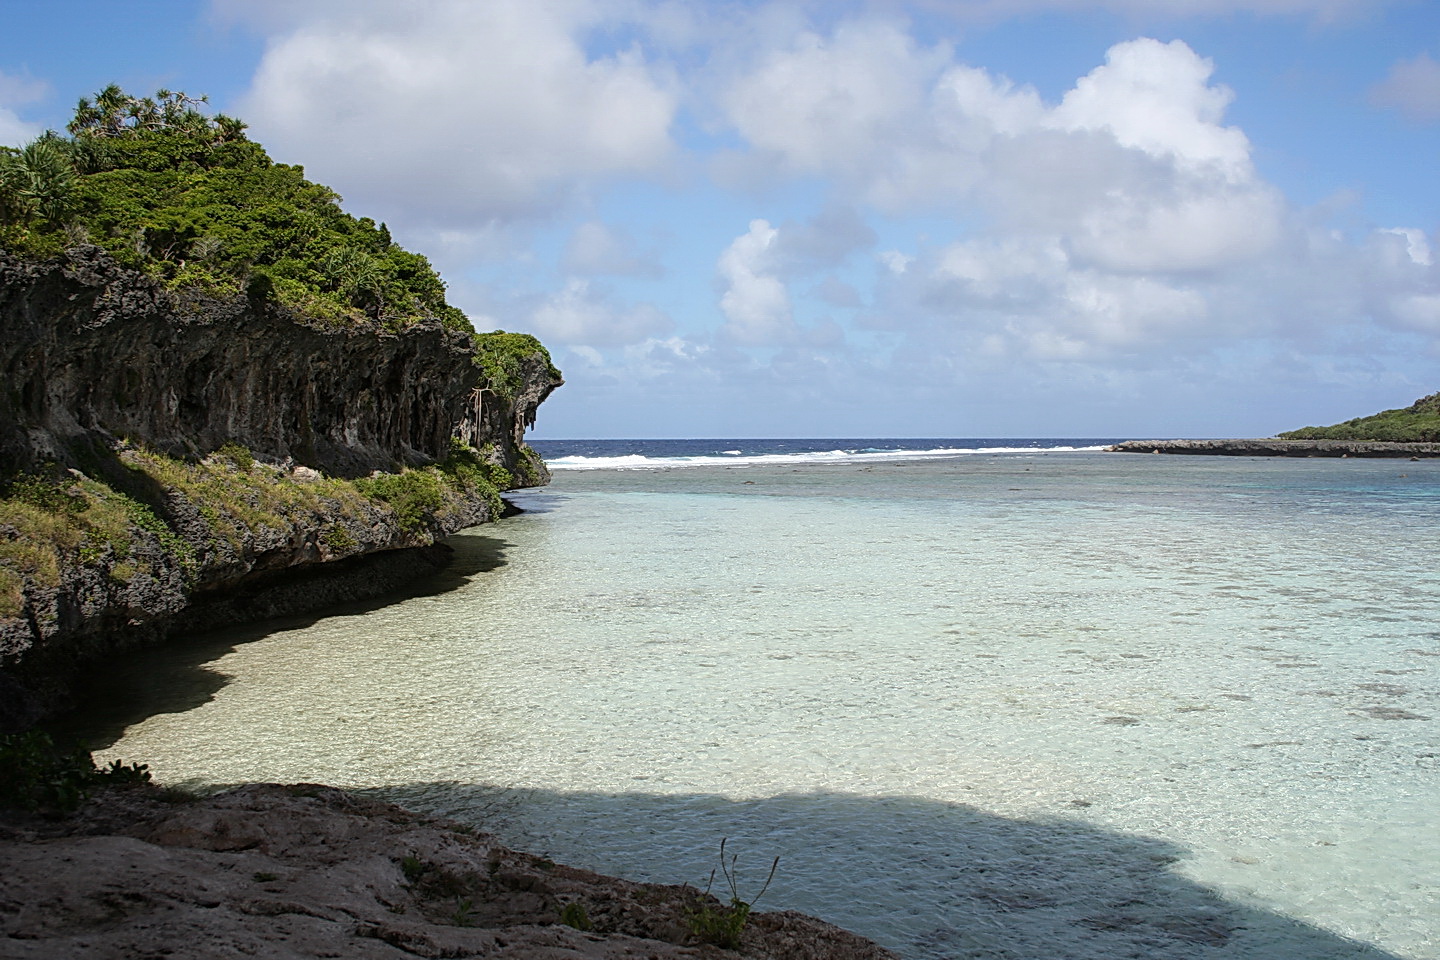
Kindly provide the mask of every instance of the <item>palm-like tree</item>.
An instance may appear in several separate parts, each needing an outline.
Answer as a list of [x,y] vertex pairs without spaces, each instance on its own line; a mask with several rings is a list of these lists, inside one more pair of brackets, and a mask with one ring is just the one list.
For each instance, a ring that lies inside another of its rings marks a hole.
[[26,221],[39,216],[52,226],[61,226],[74,210],[76,172],[67,142],[50,133],[33,141],[17,153],[0,156],[0,208],[7,219]]
[[375,317],[379,318],[385,310],[385,299],[386,271],[380,262],[363,251],[350,246],[339,246],[328,252],[320,261],[320,269],[330,280],[336,290],[357,306],[372,309]]

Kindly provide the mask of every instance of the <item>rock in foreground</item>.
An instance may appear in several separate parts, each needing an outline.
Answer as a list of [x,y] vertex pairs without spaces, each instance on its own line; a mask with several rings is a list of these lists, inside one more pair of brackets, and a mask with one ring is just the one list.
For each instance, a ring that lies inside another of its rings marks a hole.
[[619,958],[744,957],[792,960],[884,960],[894,955],[857,936],[795,912],[753,913],[737,951],[697,942],[686,917],[700,895],[691,887],[636,883],[576,869],[507,849],[487,835],[323,786],[251,785],[203,799],[178,799],[152,787],[106,790],[66,821],[0,818],[0,957],[8,960],[268,957],[273,958]]

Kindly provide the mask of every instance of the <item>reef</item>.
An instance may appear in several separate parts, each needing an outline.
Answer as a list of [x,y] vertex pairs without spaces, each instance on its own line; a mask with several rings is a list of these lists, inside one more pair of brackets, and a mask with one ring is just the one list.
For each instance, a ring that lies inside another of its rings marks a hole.
[[1113,452],[1272,457],[1428,458],[1440,456],[1440,443],[1332,440],[1248,439],[1207,439],[1199,440],[1174,439],[1170,440],[1130,440],[1106,448]]

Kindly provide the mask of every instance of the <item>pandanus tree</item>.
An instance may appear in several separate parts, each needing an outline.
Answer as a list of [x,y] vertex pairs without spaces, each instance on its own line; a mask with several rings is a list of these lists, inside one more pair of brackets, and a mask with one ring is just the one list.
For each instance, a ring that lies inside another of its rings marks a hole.
[[194,99],[181,91],[157,90],[155,96],[139,98],[128,95],[119,86],[111,84],[97,93],[93,99],[82,97],[78,102],[74,118],[66,129],[77,138],[105,139],[137,136],[147,132],[167,130],[212,143],[226,143],[242,140],[245,123],[221,113],[212,118],[197,109],[209,101],[205,95]]
[[74,210],[76,179],[76,172],[69,144],[59,137],[48,135],[36,139],[19,151],[0,155],[0,218],[12,222],[26,223],[38,217],[54,228],[63,225]]

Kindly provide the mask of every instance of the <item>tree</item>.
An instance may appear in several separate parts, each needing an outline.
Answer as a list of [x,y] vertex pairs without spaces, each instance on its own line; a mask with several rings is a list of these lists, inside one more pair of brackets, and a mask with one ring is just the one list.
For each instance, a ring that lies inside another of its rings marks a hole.
[[9,221],[25,223],[38,216],[54,227],[62,226],[74,211],[77,177],[68,142],[52,134],[47,134],[33,141],[18,152],[0,157],[0,216]]

